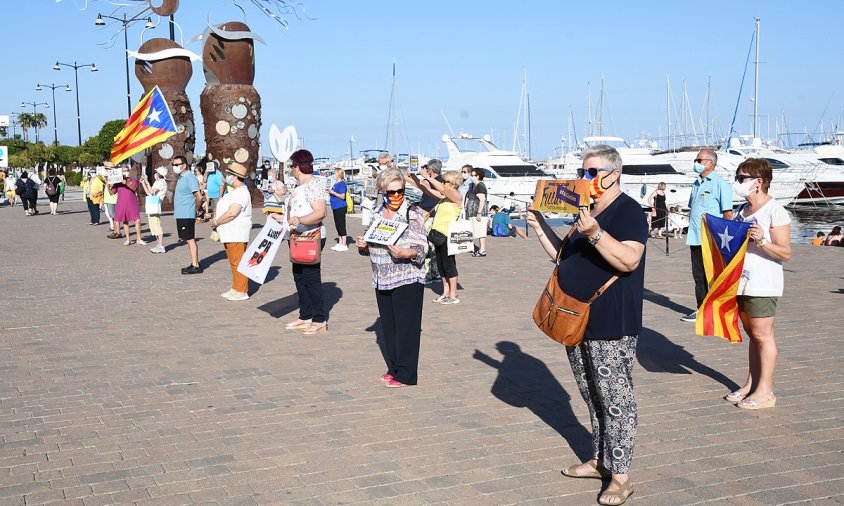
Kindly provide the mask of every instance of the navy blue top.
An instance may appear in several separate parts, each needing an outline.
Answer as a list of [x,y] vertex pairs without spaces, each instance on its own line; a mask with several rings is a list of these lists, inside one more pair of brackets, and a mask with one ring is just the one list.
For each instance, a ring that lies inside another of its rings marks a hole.
[[[645,258],[645,253],[635,271],[622,274],[605,292],[592,303],[589,321],[584,336],[585,340],[614,340],[631,335],[640,335],[642,322]],[[585,302],[617,272],[597,251],[581,233],[575,231],[570,238],[563,253],[563,257],[558,269],[558,282],[563,291],[575,298]],[[633,241],[646,244],[648,237],[648,226],[643,210],[635,200],[625,194],[621,194],[595,218],[604,231],[618,241]]]

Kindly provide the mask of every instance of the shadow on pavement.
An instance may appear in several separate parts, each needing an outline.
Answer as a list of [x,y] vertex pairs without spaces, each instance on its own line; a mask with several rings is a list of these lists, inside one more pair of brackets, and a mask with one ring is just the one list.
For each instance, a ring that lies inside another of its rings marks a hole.
[[671,299],[663,295],[645,288],[644,291],[644,299],[655,304],[683,315],[691,313],[694,309],[685,306],[672,301]]
[[[212,265],[222,260],[227,260],[225,250],[220,250],[212,255],[203,259],[200,259],[200,265],[205,269],[209,268]],[[186,247],[186,243],[184,243]]]
[[496,344],[497,349],[503,356],[501,362],[476,349],[472,357],[499,371],[498,375],[491,389],[491,393],[501,401],[518,408],[527,408],[564,438],[581,463],[591,458],[591,433],[579,423],[571,408],[571,397],[553,375],[544,362],[522,351],[517,344],[507,341],[501,341]]
[[[299,308],[298,296],[295,291],[294,293],[258,307],[258,309],[267,313],[274,318],[281,318]],[[335,282],[322,283],[325,310],[329,317],[332,309],[342,296],[342,291]]]
[[384,337],[380,319],[379,315],[370,327],[365,328],[365,331],[370,332],[374,332],[376,335],[376,344],[381,354],[385,364],[389,362],[385,352],[385,348]]
[[639,337],[637,349],[637,358],[640,365],[649,372],[679,374],[690,374],[694,372],[704,375],[725,386],[731,391],[738,389],[739,385],[723,374],[696,360],[693,355],[683,347],[672,342],[664,335],[651,329],[644,327]]

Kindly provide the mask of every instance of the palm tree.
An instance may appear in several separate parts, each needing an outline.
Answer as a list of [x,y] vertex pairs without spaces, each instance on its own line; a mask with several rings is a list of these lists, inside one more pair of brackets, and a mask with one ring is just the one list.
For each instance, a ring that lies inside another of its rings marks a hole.
[[24,138],[24,142],[28,142],[28,131],[33,125],[34,118],[32,114],[26,113],[21,113],[17,117],[16,122],[22,128]]
[[36,130],[36,139],[38,136],[38,130],[45,128],[48,124],[46,115],[42,113],[36,113],[33,117],[33,125]]

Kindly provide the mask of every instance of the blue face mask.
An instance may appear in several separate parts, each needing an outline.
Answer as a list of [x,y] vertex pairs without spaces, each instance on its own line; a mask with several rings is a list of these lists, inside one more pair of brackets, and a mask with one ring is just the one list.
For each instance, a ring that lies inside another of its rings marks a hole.
[[701,174],[705,171],[705,166],[701,164],[697,163],[693,163],[693,171],[697,174]]

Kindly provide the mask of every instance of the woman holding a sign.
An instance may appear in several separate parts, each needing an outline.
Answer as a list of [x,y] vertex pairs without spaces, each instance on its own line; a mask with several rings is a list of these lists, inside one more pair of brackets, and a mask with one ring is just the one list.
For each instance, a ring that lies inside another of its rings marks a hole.
[[139,206],[136,192],[139,184],[137,179],[131,177],[128,169],[124,169],[122,173],[123,181],[109,186],[109,192],[113,195],[117,195],[117,202],[114,216],[115,230],[117,231],[122,223],[126,238],[124,245],[130,245],[134,243],[130,238],[130,223],[134,223],[138,245],[143,245],[147,243],[141,239],[141,232]]
[[461,175],[456,170],[442,173],[443,183],[439,182],[429,170],[420,173],[430,186],[443,196],[435,208],[432,229],[428,237],[435,250],[438,269],[443,279],[443,294],[433,301],[442,304],[457,304],[461,301],[457,296],[458,274],[456,263],[456,255],[448,255],[448,232],[449,224],[456,220],[460,215],[463,198],[457,189],[461,183]]
[[225,182],[234,189],[225,194],[216,205],[214,217],[210,221],[210,226],[218,232],[220,240],[224,246],[226,255],[232,269],[232,287],[220,295],[224,298],[231,301],[248,300],[248,278],[237,270],[238,266],[246,250],[249,241],[252,224],[252,210],[250,193],[244,182],[247,175],[247,168],[236,162],[232,162],[226,171]]
[[402,172],[395,168],[388,168],[379,173],[376,184],[379,191],[383,192],[383,205],[374,212],[373,223],[365,236],[356,237],[359,254],[370,257],[373,275],[373,282],[384,338],[379,343],[388,371],[380,378],[387,388],[397,388],[417,384],[417,379],[425,273],[425,263],[428,247],[422,211],[405,198],[405,182]]
[[[163,243],[163,228],[161,222],[161,211],[162,203],[167,191],[167,184],[166,180],[167,170],[165,167],[157,167],[154,172],[154,184],[150,186],[145,177],[141,177],[140,181],[146,195],[146,211],[148,215],[148,223],[151,234],[156,237],[156,245],[150,251],[155,254],[164,253],[166,250]],[[153,204],[157,199],[157,205]]]

